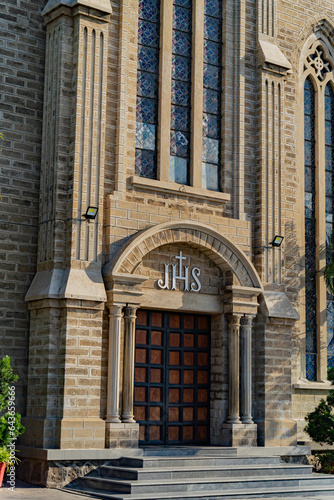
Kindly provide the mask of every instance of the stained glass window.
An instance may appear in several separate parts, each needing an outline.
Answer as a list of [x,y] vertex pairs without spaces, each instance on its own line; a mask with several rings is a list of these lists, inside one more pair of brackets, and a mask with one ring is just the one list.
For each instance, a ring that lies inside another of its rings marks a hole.
[[157,179],[157,138],[158,116],[158,90],[159,52],[160,12],[160,0],[139,0],[139,7],[138,32],[138,53],[137,76],[137,106],[136,131],[135,174],[143,177]]
[[305,179],[305,243],[305,282],[306,326],[306,378],[311,381],[317,380],[317,346],[316,287],[316,231],[315,208],[315,91],[311,81],[308,77],[305,82],[304,91],[304,157]]
[[216,191],[220,190],[220,184],[219,180],[220,174],[221,126],[221,76],[222,54],[222,4],[221,0],[205,0],[204,21],[204,50],[203,101],[203,135],[202,164],[202,184],[203,188]]
[[[330,84],[327,84],[325,91],[325,171],[326,216],[326,264],[333,262],[334,257],[333,244],[333,232],[334,228],[333,211],[334,194],[333,189],[334,137],[334,93]],[[327,291],[327,362],[328,368],[334,367],[334,297]]]
[[171,107],[171,131],[170,154],[170,181],[182,184],[189,185],[190,181],[190,133],[191,125],[190,121],[191,117],[191,62],[192,40],[192,4],[191,0],[173,0],[173,7],[172,62],[172,84]]

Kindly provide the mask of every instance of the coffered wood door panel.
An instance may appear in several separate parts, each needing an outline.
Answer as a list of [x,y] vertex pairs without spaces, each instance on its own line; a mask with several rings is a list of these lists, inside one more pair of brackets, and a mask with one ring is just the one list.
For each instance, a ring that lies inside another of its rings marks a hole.
[[136,331],[135,398],[134,403],[136,420],[140,425],[140,444],[209,444],[210,390],[210,316],[142,310],[138,310]]

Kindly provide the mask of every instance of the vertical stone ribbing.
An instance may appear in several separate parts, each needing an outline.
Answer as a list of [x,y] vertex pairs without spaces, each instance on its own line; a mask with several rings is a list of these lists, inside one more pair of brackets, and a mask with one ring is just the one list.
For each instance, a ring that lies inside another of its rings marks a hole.
[[264,74],[262,78],[261,112],[259,132],[258,183],[258,196],[261,207],[257,215],[260,229],[257,234],[255,239],[257,269],[266,283],[280,284],[282,280],[282,265],[281,261],[282,249],[270,245],[276,235],[282,235],[283,226],[282,195],[282,157],[283,153],[282,134],[282,92],[283,84],[271,76]]

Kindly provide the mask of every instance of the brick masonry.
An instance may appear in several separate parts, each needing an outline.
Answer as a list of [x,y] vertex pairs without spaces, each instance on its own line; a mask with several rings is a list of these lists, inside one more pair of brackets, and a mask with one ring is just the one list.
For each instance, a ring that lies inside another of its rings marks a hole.
[[41,142],[44,74],[45,42],[45,33],[41,11],[44,6],[44,0],[29,1],[17,0],[9,0],[0,4],[0,131],[4,138],[0,140],[0,177],[0,202],[1,220],[0,233],[1,245],[0,298],[1,302],[0,319],[0,355],[11,354],[13,361],[13,365],[20,378],[17,389],[17,406],[19,411],[25,413],[29,319],[28,308],[23,300],[36,271]]

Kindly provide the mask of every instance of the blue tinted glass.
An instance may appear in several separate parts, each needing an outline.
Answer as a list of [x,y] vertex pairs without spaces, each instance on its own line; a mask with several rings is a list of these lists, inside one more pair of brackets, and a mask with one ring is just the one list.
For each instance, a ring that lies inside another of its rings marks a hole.
[[306,354],[306,376],[307,380],[312,381],[316,381],[316,354]]
[[209,163],[218,164],[219,158],[219,151],[220,141],[206,137],[203,137],[202,159],[204,163]]
[[148,178],[155,179],[156,177],[156,153],[153,151],[149,151],[140,149],[136,149],[135,156],[135,174],[141,176]]
[[188,131],[190,128],[190,109],[182,107],[175,106],[171,106],[171,127],[173,130]]
[[203,163],[202,168],[202,187],[209,190],[218,191],[219,189],[219,173],[218,171],[219,169],[217,165],[207,164],[209,163]]
[[206,136],[218,139],[220,139],[220,121],[218,115],[206,114],[207,113],[203,114],[203,135]]
[[171,155],[173,155],[187,158],[189,156],[190,152],[190,138],[189,134],[183,133],[179,131],[171,131],[171,145],[170,143],[171,151]]
[[177,31],[173,31],[172,43],[173,47],[173,53],[175,54],[182,55],[187,57],[191,57],[191,35],[188,34],[183,32]]
[[210,16],[217,17],[221,17],[221,4],[220,0],[205,0],[205,14]]
[[155,100],[145,98],[138,96],[137,99],[137,121],[139,122],[150,123],[155,123],[157,119],[157,109]]
[[149,20],[149,21],[157,23],[159,22],[160,12],[159,13],[160,0],[139,0],[139,17],[143,19]]
[[138,46],[138,69],[150,72],[157,73],[159,65],[159,53],[158,49],[153,48],[144,46]]
[[181,31],[190,32],[191,30],[191,12],[189,9],[185,9],[181,7],[174,6],[173,13],[173,28]]
[[218,90],[220,87],[220,73],[221,69],[217,66],[207,65],[209,64],[204,64],[204,80],[203,82],[205,87]]
[[220,64],[220,44],[218,44],[209,40],[204,40],[204,62],[211,64],[216,65]]
[[189,184],[188,176],[189,166],[189,160],[175,156],[170,156],[170,181],[185,185]]
[[190,9],[192,6],[192,0],[174,0],[174,4],[177,5],[188,8]]
[[331,122],[326,120],[325,123],[325,141],[327,145],[331,145],[332,143],[332,124]]
[[178,81],[173,79],[172,83],[171,96],[172,100],[172,104],[178,104],[183,106],[187,106],[190,105],[190,85],[186,82]]
[[186,81],[190,81],[191,75],[191,63],[190,59],[176,55],[173,55],[172,60],[172,78],[175,79]]
[[333,168],[332,147],[326,147],[325,151],[326,169],[327,170],[332,170]]
[[138,26],[138,43],[143,45],[147,45],[159,48],[159,25],[152,23],[139,19]]
[[152,97],[152,98],[157,97],[158,91],[158,75],[151,73],[144,72],[138,71],[137,76],[137,94],[141,96]]
[[305,140],[304,155],[304,161],[305,165],[310,166],[314,166],[315,159],[314,154],[314,146],[312,142],[306,141]]
[[[332,98],[329,91],[328,90],[328,95],[326,95],[325,100],[325,119],[330,120],[332,115]],[[328,88],[328,84],[327,87],[325,88]]]
[[304,111],[306,115],[310,115],[313,114],[314,106],[313,92],[307,91],[305,91],[304,94]]
[[313,138],[313,131],[314,119],[312,115],[305,115],[304,120],[304,136],[305,140],[312,140]]
[[307,193],[306,191],[305,196],[305,217],[309,218],[313,218],[314,216],[314,197],[312,193]]
[[204,37],[207,39],[212,40],[218,42],[220,42],[221,36],[221,25],[222,23],[220,19],[205,16],[204,25]]
[[333,184],[332,173],[331,171],[327,171],[325,172],[326,184],[326,196],[328,196],[332,197],[333,195]]
[[315,189],[315,170],[312,168],[306,166],[305,169],[305,191],[309,193],[313,193]]
[[219,104],[220,96],[218,92],[203,88],[203,111],[206,112],[215,114],[218,113],[219,109]]
[[151,124],[138,122],[136,124],[136,148],[151,150],[155,151],[156,145],[156,126]]
[[332,198],[327,196],[326,199],[325,203],[326,207],[326,213],[328,214],[332,214],[333,212],[333,202]]
[[314,92],[314,88],[312,83],[309,77],[305,80],[304,89],[311,92]]

